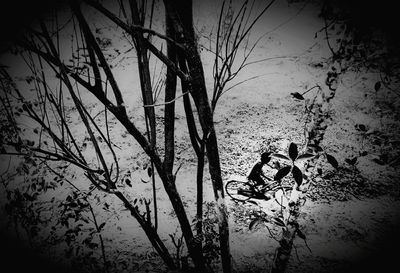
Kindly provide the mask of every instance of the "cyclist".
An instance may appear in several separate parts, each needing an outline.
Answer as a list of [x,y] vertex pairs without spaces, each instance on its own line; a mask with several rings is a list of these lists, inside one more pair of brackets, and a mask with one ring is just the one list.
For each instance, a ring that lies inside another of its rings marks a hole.
[[253,182],[258,190],[263,187],[266,183],[266,180],[270,181],[271,179],[267,177],[264,173],[262,169],[264,165],[268,164],[271,159],[271,153],[269,152],[265,152],[261,154],[261,160],[256,163],[251,170],[248,176],[247,177],[248,180]]

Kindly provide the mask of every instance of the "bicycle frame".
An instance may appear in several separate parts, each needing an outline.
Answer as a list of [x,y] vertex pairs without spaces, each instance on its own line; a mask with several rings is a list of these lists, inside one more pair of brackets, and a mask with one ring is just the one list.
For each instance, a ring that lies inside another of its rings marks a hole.
[[[226,183],[225,188],[226,192],[231,198],[236,201],[245,202],[250,199],[268,200],[271,199],[271,195],[275,195],[276,191],[282,190],[285,195],[292,190],[292,185],[284,185],[279,181],[273,181],[266,184],[257,189],[259,187],[250,181],[230,180]],[[271,192],[273,194],[267,194]]]

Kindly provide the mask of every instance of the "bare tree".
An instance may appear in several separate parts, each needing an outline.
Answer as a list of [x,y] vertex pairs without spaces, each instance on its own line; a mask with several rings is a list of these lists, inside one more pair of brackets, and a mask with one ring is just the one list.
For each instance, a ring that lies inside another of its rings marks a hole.
[[[60,34],[65,26],[59,24],[57,14],[50,23],[41,19],[37,28],[27,28],[25,37],[18,41],[20,52],[31,73],[28,83],[34,86],[36,98],[29,97],[15,85],[6,70],[2,68],[2,82],[11,83],[2,88],[5,92],[1,102],[7,102],[11,96],[14,104],[41,129],[35,141],[19,139],[2,143],[2,154],[29,156],[43,162],[53,161],[66,163],[78,167],[93,186],[87,194],[95,190],[105,193],[118,199],[142,227],[152,245],[168,267],[173,269],[179,266],[179,261],[175,261],[157,231],[158,227],[155,179],[155,170],[162,182],[178,220],[189,253],[197,272],[212,272],[211,267],[205,263],[202,247],[203,181],[205,163],[207,159],[218,211],[219,237],[222,266],[225,273],[232,271],[229,238],[228,216],[226,207],[217,137],[214,126],[213,116],[218,100],[225,91],[226,83],[234,79],[243,68],[255,45],[249,46],[247,38],[255,23],[274,1],[267,4],[255,18],[250,17],[255,1],[245,1],[237,13],[224,0],[221,10],[215,47],[214,88],[211,102],[208,97],[203,68],[196,35],[193,24],[192,1],[178,0],[164,0],[166,34],[160,33],[152,29],[152,23],[155,1],[118,1],[119,15],[111,8],[104,6],[101,2],[92,0],[70,0],[69,4],[72,16],[70,23],[72,27],[73,46],[71,54],[72,64],[66,64]],[[86,9],[96,10],[130,38],[136,53],[146,132],[142,132],[128,114],[126,102],[111,65],[85,14]],[[110,113],[136,141],[151,160],[151,166],[147,169],[153,181],[153,216],[150,207],[150,201],[145,201],[141,208],[136,199],[131,201],[121,185],[123,180],[117,154],[110,132],[109,117]],[[175,168],[175,102],[182,97],[191,144],[197,157],[197,236],[194,235],[187,212],[176,187],[175,180],[180,167]],[[97,164],[92,163],[82,151],[82,146],[67,118],[66,97],[70,98],[90,141],[97,159]],[[153,55],[166,66],[164,101],[156,104],[150,60]],[[94,96],[104,107],[103,118],[100,122],[89,112],[81,94],[83,90]],[[164,107],[164,148],[157,141],[156,107]],[[237,68],[233,70],[237,53],[244,44],[245,56]],[[166,54],[153,43],[154,38],[167,47]],[[179,78],[182,88],[182,95],[177,96],[176,89]],[[58,80],[58,84],[53,85],[54,75]]]

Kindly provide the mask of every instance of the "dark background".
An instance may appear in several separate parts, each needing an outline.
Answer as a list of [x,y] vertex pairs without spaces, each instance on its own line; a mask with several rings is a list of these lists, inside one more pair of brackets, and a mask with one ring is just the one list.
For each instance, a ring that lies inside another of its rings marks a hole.
[[[400,33],[399,29],[400,18],[400,10],[397,5],[398,1],[390,0],[381,0],[377,1],[365,0],[311,0],[310,3],[317,3],[328,2],[343,9],[349,13],[351,18],[360,26],[373,26],[381,28],[390,34],[396,34]],[[66,8],[68,0],[6,0],[0,2],[0,28],[2,35],[2,40],[15,36],[23,25],[29,25],[39,16],[51,11],[53,7],[62,8]],[[308,0],[300,0],[300,2],[305,2]]]

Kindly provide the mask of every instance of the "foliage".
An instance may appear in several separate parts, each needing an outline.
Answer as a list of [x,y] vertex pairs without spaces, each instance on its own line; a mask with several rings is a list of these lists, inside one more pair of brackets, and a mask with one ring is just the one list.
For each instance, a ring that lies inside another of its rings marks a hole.
[[[380,6],[374,5],[372,9],[368,4],[362,7],[352,4],[345,4],[340,2],[330,1],[324,1],[320,16],[325,20],[325,27],[315,34],[317,36],[319,32],[323,31],[332,54],[332,62],[337,61],[341,63],[341,69],[338,71],[333,71],[330,76],[336,77],[348,70],[358,71],[365,68],[371,71],[377,71],[380,75],[380,79],[376,81],[373,87],[376,92],[380,90],[382,86],[394,93],[398,93],[396,87],[400,83],[399,72],[399,65],[400,53],[398,49],[399,41],[396,32],[396,16],[391,16],[393,7],[388,3]],[[378,20],[372,19],[380,12],[387,15]],[[365,12],[359,13],[361,7]]]
[[276,153],[271,156],[280,159],[286,162],[290,162],[291,164],[290,166],[286,166],[278,170],[278,171],[274,177],[274,180],[279,181],[281,180],[291,172],[298,189],[302,185],[303,179],[303,174],[299,167],[294,164],[297,162],[301,162],[305,160],[311,159],[316,155],[308,153],[299,154],[298,150],[298,146],[294,143],[290,143],[288,150],[288,155]]

